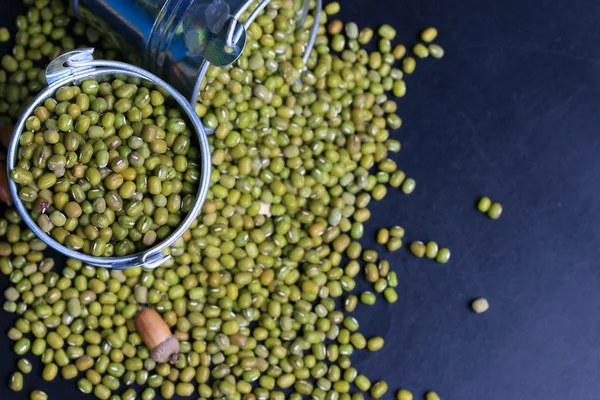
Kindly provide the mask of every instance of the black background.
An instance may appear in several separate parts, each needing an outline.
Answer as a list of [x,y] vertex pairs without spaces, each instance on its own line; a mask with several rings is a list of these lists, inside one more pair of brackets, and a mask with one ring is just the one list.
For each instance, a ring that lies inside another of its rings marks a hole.
[[[479,1],[471,0],[437,1],[342,0],[341,20],[372,26],[390,22],[398,29],[398,40],[411,45],[422,28],[431,24],[440,30],[438,42],[447,50],[443,61],[419,60],[416,73],[407,79],[407,96],[398,103],[404,126],[393,135],[402,142],[402,151],[395,157],[401,169],[418,181],[414,195],[406,196],[392,189],[384,201],[374,202],[363,244],[370,246],[377,227],[399,224],[406,228],[408,240],[435,240],[452,250],[451,262],[445,266],[412,257],[405,248],[387,256],[400,279],[398,303],[389,306],[381,297],[375,307],[360,305],[355,313],[366,336],[385,335],[386,347],[378,353],[354,352],[355,365],[373,380],[385,379],[391,388],[384,398],[392,398],[397,388],[408,387],[420,399],[426,390],[436,390],[443,399],[599,399],[600,318],[598,225],[600,217],[597,195],[600,189],[600,151],[598,100],[600,96],[600,8],[596,1]],[[25,378],[27,389],[16,395],[5,384],[16,363],[11,341],[4,336],[15,317],[1,311],[0,399],[25,399],[32,388],[44,388],[52,398],[84,398],[71,383],[58,378],[53,385],[41,382],[39,368]],[[504,204],[504,215],[494,222],[474,209],[477,197],[485,194]],[[480,295],[489,299],[491,310],[479,316],[470,311],[469,302]],[[15,12],[3,8],[0,25],[11,25]],[[0,287],[7,287],[7,278],[1,278]]]

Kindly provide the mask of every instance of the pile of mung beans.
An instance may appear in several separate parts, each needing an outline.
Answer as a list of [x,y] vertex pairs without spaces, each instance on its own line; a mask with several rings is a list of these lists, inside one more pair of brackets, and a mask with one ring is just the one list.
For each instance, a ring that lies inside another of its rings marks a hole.
[[123,76],[115,77],[105,76],[101,82],[89,78],[78,85],[61,87],[26,119],[25,130],[20,137],[17,166],[10,171],[10,178],[19,185],[19,197],[43,231],[68,248],[98,257],[124,256],[148,249],[167,237],[180,225],[194,203],[198,189],[200,152],[192,144],[193,136],[178,108],[168,104],[160,90],[141,86],[140,78]]
[[[406,95],[405,75],[414,73],[417,61],[403,45],[394,43],[397,32],[389,25],[380,26],[377,51],[364,49],[374,37],[373,29],[330,19],[341,9],[337,2],[328,4],[320,21],[309,20],[301,30],[292,22],[300,4],[292,0],[273,0],[250,27],[244,54],[229,68],[210,67],[195,111],[215,133],[210,138],[213,168],[208,199],[195,223],[169,250],[172,261],[152,271],[135,268],[122,271],[98,268],[70,259],[61,267],[45,255],[45,244],[26,228],[16,210],[8,208],[0,220],[0,270],[13,285],[5,291],[4,311],[15,313],[16,320],[8,335],[20,360],[9,382],[12,389],[19,392],[31,368],[30,356],[41,357],[43,380],[59,379],[73,380],[81,392],[93,394],[97,399],[125,400],[182,397],[255,400],[272,399],[360,400],[368,396],[379,399],[389,391],[387,383],[353,367],[354,352],[382,350],[385,339],[360,334],[360,322],[351,314],[360,302],[373,306],[381,296],[389,303],[397,302],[398,277],[383,253],[363,248],[360,242],[370,215],[369,203],[383,200],[389,189],[411,194],[416,182],[399,169],[393,158],[401,143],[390,135],[403,124],[393,98]],[[87,36],[89,45],[100,36],[91,28],[69,16],[65,0],[23,0],[31,9],[17,20],[16,50],[2,59],[0,75],[0,113],[14,119],[33,94],[42,88],[41,69],[32,65],[76,46],[65,28]],[[180,342],[180,359],[175,365],[154,362],[136,330],[134,319],[140,306],[157,309]],[[429,27],[422,35],[423,44],[412,49],[417,58],[443,56],[443,48],[432,43],[438,32]],[[396,226],[377,236],[393,252],[401,247],[405,229]],[[302,59],[312,23],[320,24],[315,46],[305,64]],[[75,117],[68,110],[57,119],[72,120],[55,144],[64,141],[83,114]],[[356,280],[370,281],[374,290],[355,293]],[[34,145],[45,147],[46,136],[32,133]],[[396,399],[411,400],[414,396],[407,390],[398,390]],[[68,88],[75,97],[89,94],[83,89]],[[86,193],[91,213],[98,213],[89,197],[91,186]],[[31,399],[45,399],[44,392],[34,391]],[[108,192],[115,190],[105,176],[103,183]],[[83,209],[72,216],[80,226]],[[108,109],[94,110],[102,121]],[[109,84],[115,92],[128,83]],[[440,399],[434,392],[427,392],[427,400]]]

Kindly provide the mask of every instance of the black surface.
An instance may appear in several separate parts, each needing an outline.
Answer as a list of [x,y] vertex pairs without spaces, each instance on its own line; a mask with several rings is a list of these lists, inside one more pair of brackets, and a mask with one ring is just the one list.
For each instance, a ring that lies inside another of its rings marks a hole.
[[[452,260],[446,267],[410,256],[405,249],[387,256],[400,278],[399,302],[391,306],[380,299],[376,308],[358,307],[356,314],[366,335],[385,334],[386,350],[376,353],[356,352],[355,365],[373,380],[386,379],[391,387],[386,399],[399,387],[408,387],[419,399],[426,390],[436,390],[443,399],[599,399],[598,359],[600,320],[598,225],[600,214],[597,197],[600,187],[599,137],[600,59],[598,55],[600,9],[596,2],[550,0],[542,3],[529,1],[344,1],[341,19],[371,26],[391,22],[398,30],[400,40],[409,45],[423,26],[434,25],[440,29],[439,43],[447,49],[444,60],[419,62],[416,74],[408,79],[408,94],[398,104],[405,126],[394,135],[402,141],[402,151],[396,158],[400,167],[417,180],[417,190],[409,198],[396,192],[370,207],[373,214],[363,243],[369,243],[377,227],[399,224],[407,229],[407,240],[434,240],[452,249]],[[38,370],[26,378],[27,388],[42,387],[54,398],[79,398],[73,382],[41,383]],[[504,203],[504,214],[499,221],[491,221],[474,209],[474,201],[482,194]],[[15,365],[9,339],[1,340],[0,380],[5,382]],[[478,296],[488,297],[491,306],[488,312],[479,316],[469,311],[469,301]],[[15,395],[0,383],[0,399],[25,399],[26,392]],[[2,311],[0,325],[4,334],[15,317]]]

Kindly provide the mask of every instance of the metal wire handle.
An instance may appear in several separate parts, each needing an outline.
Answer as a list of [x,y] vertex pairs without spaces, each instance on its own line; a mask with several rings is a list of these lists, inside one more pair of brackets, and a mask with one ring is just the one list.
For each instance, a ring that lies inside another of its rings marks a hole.
[[[237,35],[235,35],[236,30],[238,22],[246,11],[247,11],[254,2],[260,0],[249,0],[240,6],[240,7],[232,16],[231,22],[229,26],[226,38],[226,45],[233,48],[239,39],[239,29]],[[262,2],[256,7],[243,24],[245,30],[248,30],[253,21],[255,20],[258,15],[270,2],[270,0],[262,0]]]
[[[309,59],[309,58],[315,42],[318,31],[320,18],[322,13],[322,0],[315,0],[315,8],[313,24],[307,44],[306,50],[302,58],[305,65]],[[241,6],[239,10],[234,15],[227,34],[227,42],[235,44],[234,32],[236,31],[237,21],[241,18],[243,14],[250,6],[254,0],[249,0]],[[208,70],[210,63],[204,60],[201,66],[196,84],[192,93],[190,100],[191,105],[195,105],[200,95],[200,88],[203,80]],[[263,0],[257,7],[243,24],[245,30],[248,30],[251,24],[262,10],[267,6],[270,0]],[[304,9],[299,24],[303,26],[309,11],[311,0],[304,0]],[[205,126],[205,130],[208,135],[214,134],[214,130]],[[305,71],[307,67],[304,66],[301,72]],[[233,42],[228,41],[233,40]]]

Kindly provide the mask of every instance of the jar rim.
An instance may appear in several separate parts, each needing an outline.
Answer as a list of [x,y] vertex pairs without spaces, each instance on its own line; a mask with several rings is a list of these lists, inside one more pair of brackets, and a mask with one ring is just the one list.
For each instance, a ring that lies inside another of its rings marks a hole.
[[72,74],[56,80],[43,90],[25,109],[16,124],[12,134],[7,156],[7,172],[10,177],[10,171],[16,167],[20,137],[25,127],[26,120],[32,115],[36,107],[41,105],[61,87],[69,83],[78,82],[91,77],[118,74],[147,80],[165,90],[185,113],[192,126],[198,140],[201,158],[200,163],[201,174],[197,193],[194,204],[179,227],[166,238],[154,246],[144,251],[125,256],[109,257],[97,257],[78,251],[70,249],[57,241],[50,235],[42,230],[30,215],[19,196],[17,184],[12,179],[8,179],[9,187],[14,205],[28,227],[35,233],[37,237],[53,249],[66,256],[78,259],[91,265],[116,269],[125,269],[137,266],[141,266],[145,268],[155,268],[159,266],[171,257],[161,254],[164,250],[178,240],[192,224],[199,214],[208,194],[212,166],[210,148],[204,127],[191,104],[177,90],[154,74],[129,64],[114,61],[94,60],[86,65],[95,67],[79,70],[75,69]]

